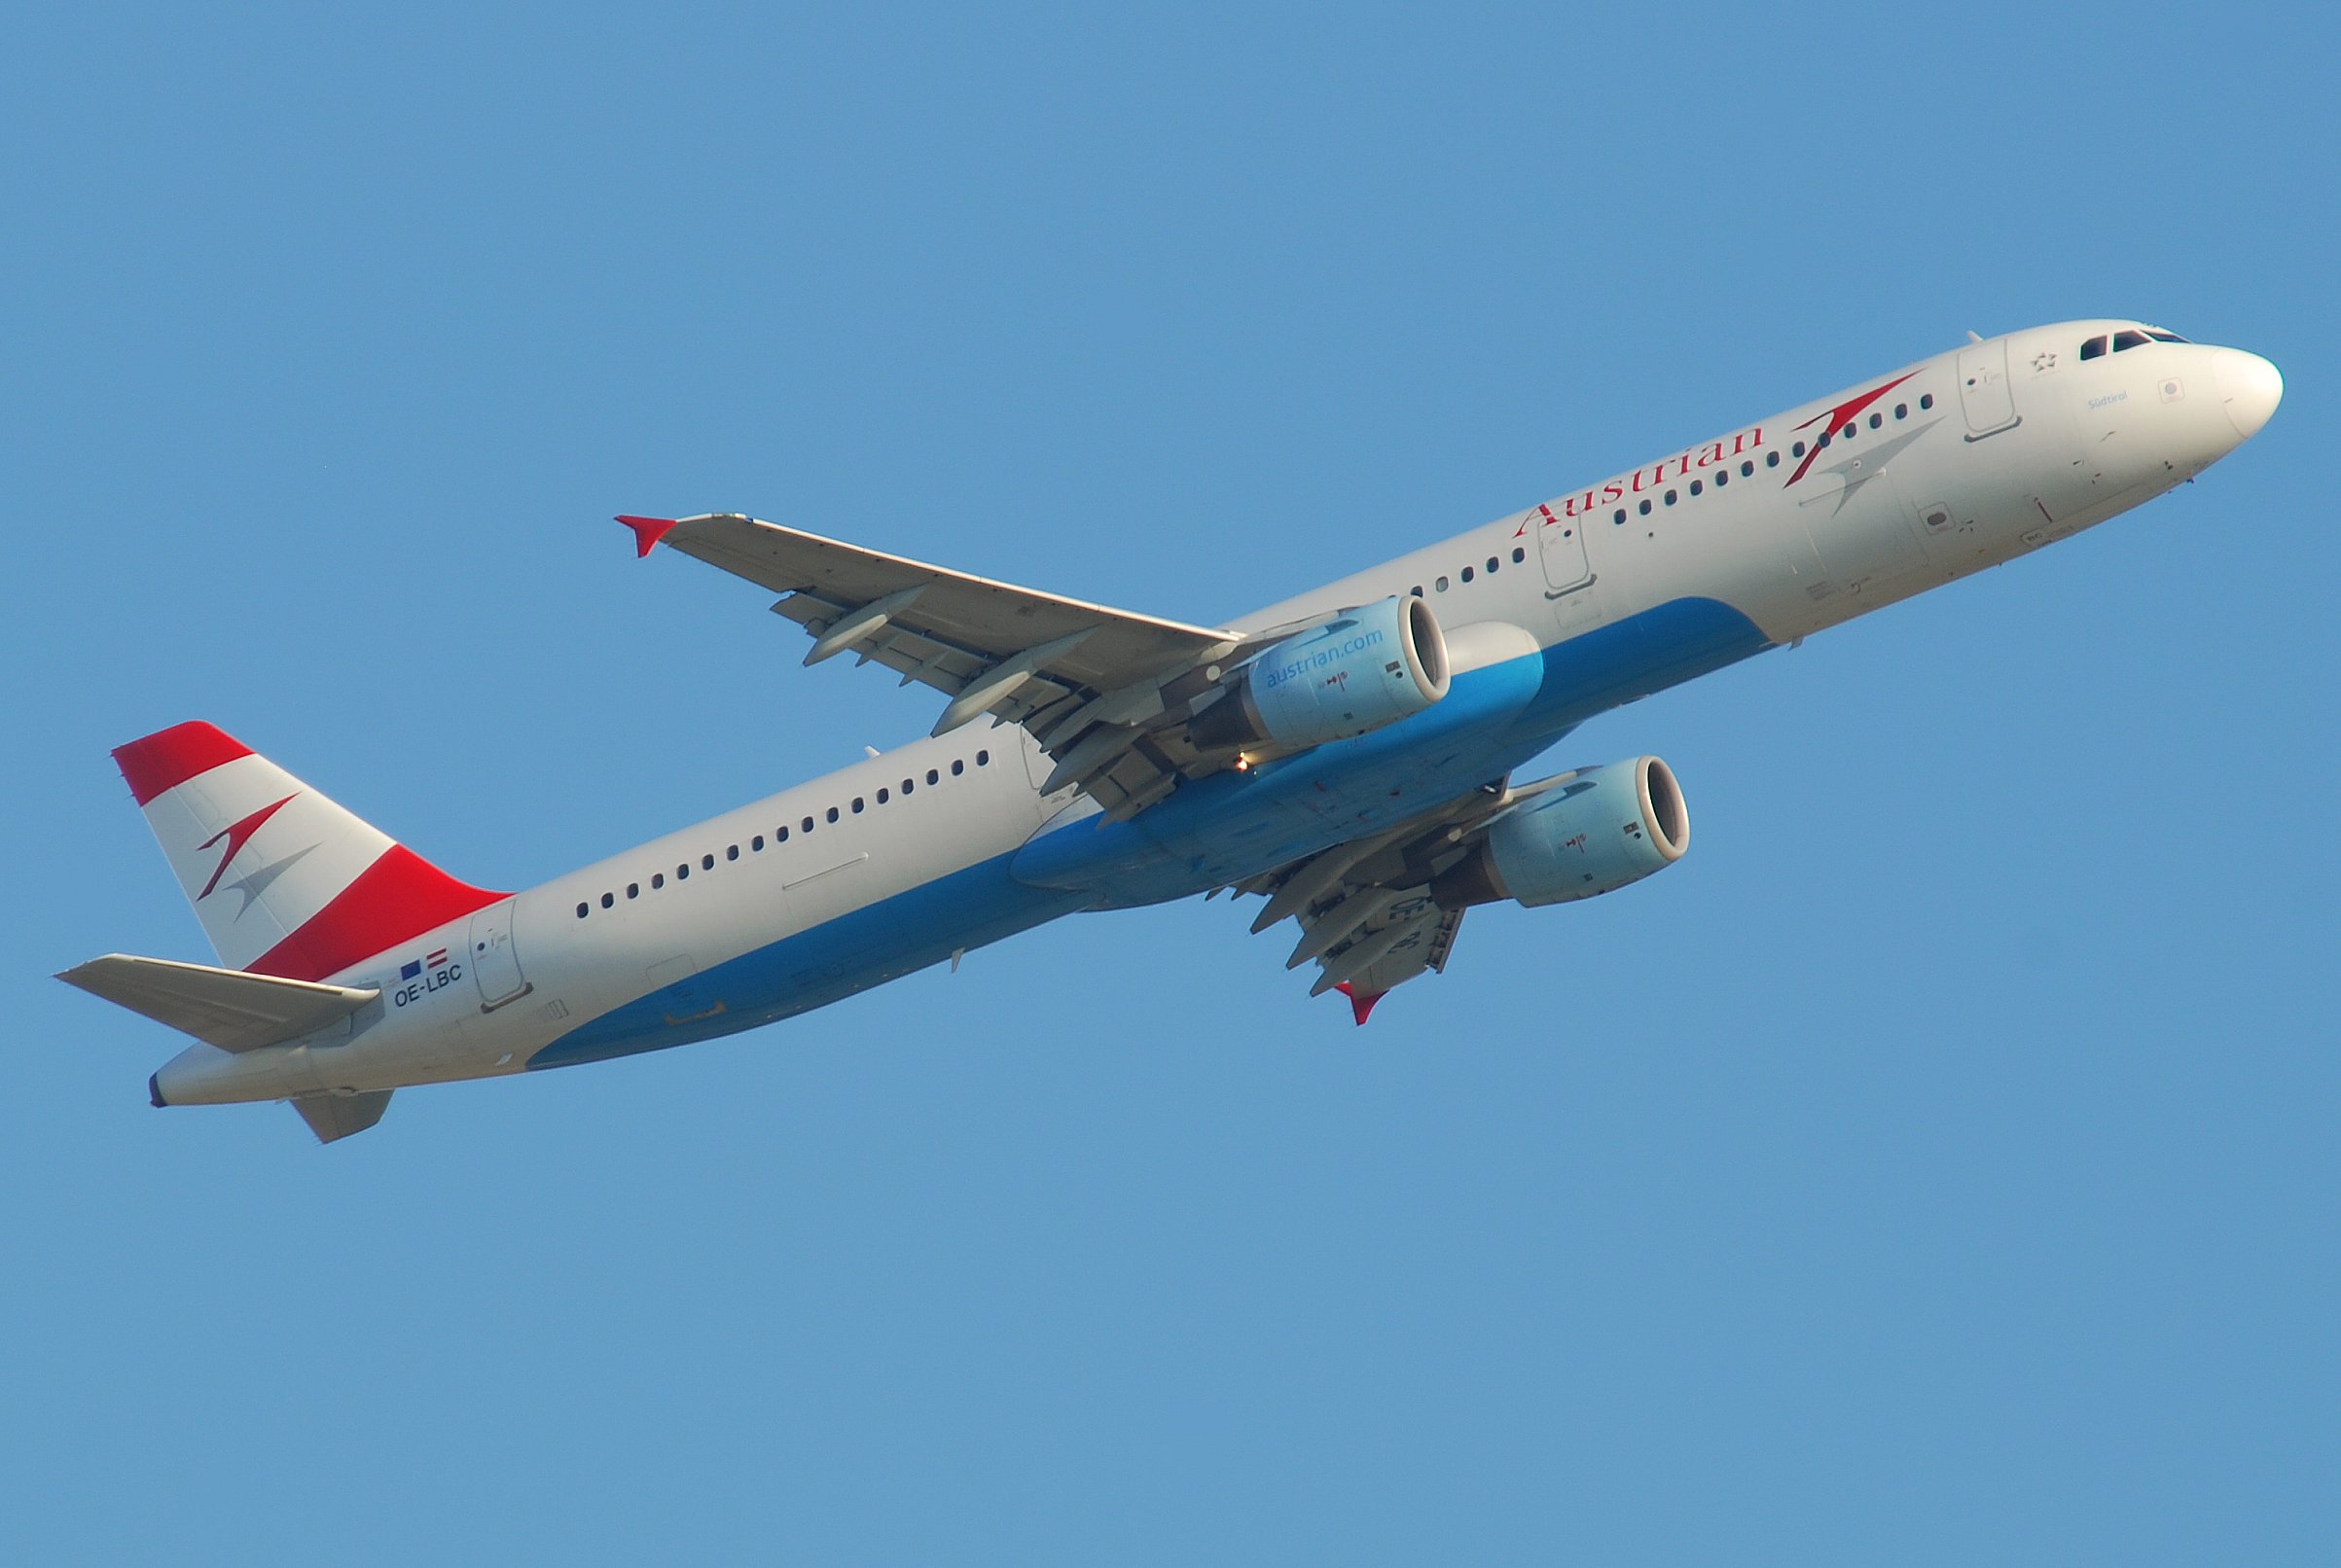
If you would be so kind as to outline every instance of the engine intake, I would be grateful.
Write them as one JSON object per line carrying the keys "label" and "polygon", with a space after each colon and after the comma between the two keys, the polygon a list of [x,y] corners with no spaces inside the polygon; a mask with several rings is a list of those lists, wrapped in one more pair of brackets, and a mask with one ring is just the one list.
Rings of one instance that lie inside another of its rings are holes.
{"label": "engine intake", "polygon": [[1658,757],[1645,756],[1560,776],[1554,786],[1495,822],[1474,853],[1431,882],[1431,895],[1441,907],[1455,909],[1509,898],[1531,908],[1594,897],[1645,877],[1680,859],[1690,842],[1687,805],[1673,771]]}
{"label": "engine intake", "polygon": [[1196,717],[1187,731],[1192,743],[1204,751],[1266,746],[1296,751],[1368,732],[1422,711],[1445,696],[1452,683],[1445,640],[1426,602],[1412,595],[1380,600],[1272,645],[1236,672],[1227,695]]}

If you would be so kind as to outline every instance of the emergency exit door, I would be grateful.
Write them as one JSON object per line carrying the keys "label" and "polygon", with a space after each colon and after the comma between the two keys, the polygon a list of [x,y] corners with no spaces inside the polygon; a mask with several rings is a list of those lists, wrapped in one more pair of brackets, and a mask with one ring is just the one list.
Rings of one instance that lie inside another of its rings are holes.
{"label": "emergency exit door", "polygon": [[1550,505],[1541,505],[1529,513],[1525,520],[1536,532],[1539,557],[1551,591],[1547,597],[1558,597],[1588,586],[1593,578],[1584,537],[1584,519],[1556,513]]}

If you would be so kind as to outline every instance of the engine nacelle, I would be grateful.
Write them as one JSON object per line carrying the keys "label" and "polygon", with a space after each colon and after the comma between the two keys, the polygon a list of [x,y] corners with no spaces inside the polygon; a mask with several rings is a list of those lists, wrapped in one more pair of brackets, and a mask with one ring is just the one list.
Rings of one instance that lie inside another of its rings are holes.
{"label": "engine nacelle", "polygon": [[1579,771],[1496,821],[1473,854],[1431,882],[1431,893],[1440,906],[1454,909],[1507,898],[1535,908],[1596,896],[1640,879],[1680,859],[1690,841],[1687,806],[1674,774],[1662,760],[1646,756]]}
{"label": "engine nacelle", "polygon": [[1187,731],[1193,744],[1205,751],[1266,746],[1279,751],[1298,750],[1361,734],[1421,712],[1446,695],[1451,684],[1446,642],[1424,600],[1410,595],[1377,601],[1274,644],[1237,671],[1227,695],[1196,717]]}

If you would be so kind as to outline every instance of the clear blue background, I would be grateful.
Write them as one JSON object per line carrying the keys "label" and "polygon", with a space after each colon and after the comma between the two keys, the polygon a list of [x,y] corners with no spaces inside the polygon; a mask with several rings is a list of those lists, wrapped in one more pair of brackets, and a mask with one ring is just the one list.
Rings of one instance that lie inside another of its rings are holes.
{"label": "clear blue background", "polygon": [[[1621,10],[714,10],[291,6],[18,13],[0,100],[0,456],[5,456],[9,1087],[0,1121],[0,1556],[26,1561],[867,1561],[2321,1562],[2341,1557],[2334,742],[2334,31],[2321,15],[2226,7]],[[1661,752],[1687,782],[1698,845],[1671,874],[1587,909],[1476,911],[1452,965],[1356,1030],[1223,901],[1068,921],[789,1025],[591,1070],[403,1093],[378,1130],[325,1150],[281,1107],[154,1113],[143,1081],[175,1041],[46,977],[101,950],[209,956],[105,752],[178,719],[209,717],[463,876],[517,887],[924,731],[935,699],[802,655],[760,593],[677,556],[635,563],[611,512],[738,509],[1005,578],[1184,619],[1228,616],[1984,332],[2121,312],[2275,358],[2291,390],[2267,433],[2191,488],[2057,549],[1593,723],[1551,765]]]}

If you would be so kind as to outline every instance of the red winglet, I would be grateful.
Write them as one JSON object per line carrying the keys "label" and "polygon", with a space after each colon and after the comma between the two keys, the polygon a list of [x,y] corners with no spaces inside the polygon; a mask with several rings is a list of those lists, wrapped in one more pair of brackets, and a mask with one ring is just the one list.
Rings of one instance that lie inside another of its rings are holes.
{"label": "red winglet", "polygon": [[1349,981],[1336,983],[1334,988],[1350,1000],[1352,1009],[1354,1023],[1359,1026],[1365,1025],[1376,1005],[1388,992],[1381,991],[1360,994]]}
{"label": "red winglet", "polygon": [[679,519],[662,518],[625,515],[618,515],[615,519],[630,528],[636,536],[638,558],[646,557],[666,533],[676,526]]}
{"label": "red winglet", "polygon": [[138,804],[142,806],[168,790],[221,765],[250,755],[249,748],[206,722],[197,721],[180,724],[114,749],[114,757]]}

